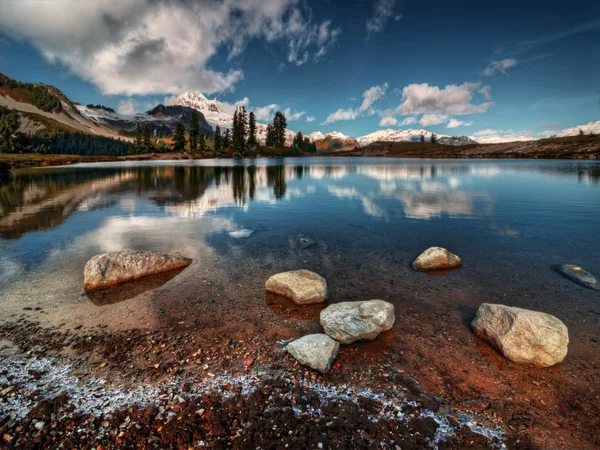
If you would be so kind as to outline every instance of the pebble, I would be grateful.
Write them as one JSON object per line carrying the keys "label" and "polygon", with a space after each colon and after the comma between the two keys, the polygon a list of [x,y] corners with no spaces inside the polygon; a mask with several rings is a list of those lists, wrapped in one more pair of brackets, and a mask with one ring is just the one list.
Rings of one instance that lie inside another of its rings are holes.
{"label": "pebble", "polygon": [[37,430],[41,431],[45,426],[45,422],[41,421],[37,421],[34,426]]}
{"label": "pebble", "polygon": [[9,393],[13,391],[15,388],[15,386],[9,386],[0,392],[0,397],[4,397],[5,396]]}

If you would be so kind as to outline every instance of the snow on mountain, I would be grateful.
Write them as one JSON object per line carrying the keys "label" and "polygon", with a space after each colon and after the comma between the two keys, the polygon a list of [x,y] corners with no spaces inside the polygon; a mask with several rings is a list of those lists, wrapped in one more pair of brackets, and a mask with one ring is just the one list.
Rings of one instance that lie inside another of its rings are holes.
{"label": "snow on mountain", "polygon": [[[404,142],[408,141],[409,142],[413,141],[416,142],[420,141],[422,133],[424,135],[426,140],[431,140],[432,132],[423,129],[419,130],[408,129],[406,130],[396,129],[398,130],[390,129],[385,130],[379,130],[370,134],[357,138],[357,140],[361,146],[364,146],[379,141]],[[446,135],[436,134],[438,138],[450,137]]]}
{"label": "snow on mountain", "polygon": [[[195,91],[187,91],[175,99],[172,103],[178,105],[190,107],[202,112],[208,123],[214,127],[219,126],[224,133],[226,129],[232,129],[233,121],[233,114],[235,111],[235,106],[219,102],[217,98],[210,100],[205,97],[202,93]],[[257,139],[263,143],[266,141],[267,124],[257,123]],[[286,145],[292,145],[296,133],[286,128]]]}
{"label": "snow on mountain", "polygon": [[317,132],[313,132],[307,136],[310,141],[312,142],[323,139],[327,136],[326,135],[319,131],[315,131]]}
{"label": "snow on mountain", "polygon": [[203,114],[208,122],[214,127],[217,125],[224,130],[227,128],[232,128],[233,115],[235,107],[225,105],[217,100],[216,98],[212,100],[207,99],[201,92],[187,91],[172,101],[172,104],[189,107],[195,109]]}
{"label": "snow on mountain", "polygon": [[591,122],[586,125],[581,125],[568,128],[565,129],[556,134],[556,137],[560,137],[575,136],[580,134],[580,129],[585,135],[592,134],[600,134],[600,120],[595,122]]}

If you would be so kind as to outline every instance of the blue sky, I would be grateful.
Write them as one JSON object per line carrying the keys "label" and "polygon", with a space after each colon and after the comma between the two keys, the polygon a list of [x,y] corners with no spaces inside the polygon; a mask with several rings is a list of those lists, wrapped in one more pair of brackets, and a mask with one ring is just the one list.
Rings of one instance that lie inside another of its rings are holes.
{"label": "blue sky", "polygon": [[197,90],[231,104],[241,102],[267,117],[275,108],[289,109],[288,128],[305,133],[336,130],[357,137],[383,128],[424,128],[442,134],[505,138],[524,136],[540,137],[574,125],[600,120],[600,3],[587,1],[553,2],[503,1],[496,6],[483,2],[411,2],[392,0],[303,1],[299,0],[202,0],[198,1],[110,0],[95,2],[0,0],[0,71],[21,81],[51,83],[64,91],[74,102],[103,104],[123,111],[146,110],[187,90]]}

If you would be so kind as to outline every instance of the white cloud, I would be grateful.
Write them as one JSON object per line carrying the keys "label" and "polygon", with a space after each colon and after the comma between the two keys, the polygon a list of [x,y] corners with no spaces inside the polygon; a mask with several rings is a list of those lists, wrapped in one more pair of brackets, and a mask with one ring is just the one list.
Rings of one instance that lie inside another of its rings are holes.
{"label": "white cloud", "polygon": [[419,122],[422,126],[430,126],[439,124],[445,122],[448,118],[449,117],[443,114],[437,114],[433,113],[435,114],[424,114],[421,118]]}
{"label": "white cloud", "polygon": [[311,123],[309,122],[314,122],[316,120],[314,116],[307,116],[305,120],[305,121]]}
{"label": "white cloud", "polygon": [[158,103],[145,102],[141,102],[137,101],[132,98],[128,98],[120,101],[117,108],[117,112],[121,114],[128,115],[133,115],[140,112],[145,112],[150,110],[155,107]]}
{"label": "white cloud", "polygon": [[396,0],[376,0],[374,3],[374,7],[373,16],[369,18],[366,24],[367,31],[369,36],[382,32],[389,19],[392,18],[397,21],[401,19],[403,15],[395,14],[394,11],[396,4]]}
{"label": "white cloud", "polygon": [[387,116],[388,117],[384,117],[380,120],[379,125],[381,127],[391,126],[395,126],[398,122],[398,120],[397,119],[393,117]]}
{"label": "white cloud", "polygon": [[248,107],[250,102],[248,97],[244,97],[244,98],[235,102],[235,106],[242,106],[247,108]]}
{"label": "white cloud", "polygon": [[473,133],[473,134],[470,138],[480,143],[501,143],[519,141],[527,141],[536,139],[531,131],[527,130],[516,131],[511,129],[509,130],[484,129]]}
{"label": "white cloud", "polygon": [[507,58],[497,61],[493,61],[482,71],[482,75],[487,76],[491,76],[497,73],[505,74],[508,69],[517,66],[517,60],[513,58]]}
{"label": "white cloud", "polygon": [[302,118],[306,114],[304,111],[300,112],[292,112],[291,108],[286,108],[283,112],[286,117],[287,121],[296,121]]}
{"label": "white cloud", "polygon": [[27,40],[40,50],[49,63],[63,63],[75,74],[93,83],[103,94],[115,95],[179,94],[186,90],[198,90],[207,94],[230,90],[243,78],[243,72],[237,69],[215,70],[209,63],[220,48],[229,49],[231,58],[241,53],[250,39],[262,39],[268,42],[285,42],[288,49],[288,62],[298,64],[320,59],[337,40],[341,29],[333,27],[330,21],[315,22],[311,13],[296,0],[244,0],[205,0],[200,2],[182,1],[158,2],[151,0],[105,0],[88,2],[82,1],[2,1],[2,13],[0,17],[0,29],[15,38]]}
{"label": "white cloud", "polygon": [[429,114],[461,115],[483,113],[493,106],[494,102],[488,102],[477,104],[471,103],[475,94],[479,92],[482,87],[481,83],[471,83],[467,82],[460,85],[448,85],[443,88],[436,86],[431,86],[427,83],[419,84],[411,84],[403,88],[401,103],[397,108],[397,112],[402,115]]}
{"label": "white cloud", "polygon": [[466,122],[451,118],[448,122],[446,127],[449,128],[456,128],[460,126],[471,126],[473,122]]}
{"label": "white cloud", "polygon": [[352,120],[357,119],[358,115],[357,111],[351,108],[345,109],[340,108],[335,112],[329,115],[328,116],[325,122],[322,123],[322,125],[325,125],[344,120]]}
{"label": "white cloud", "polygon": [[261,107],[253,108],[255,114],[256,120],[263,121],[268,121],[272,120],[274,113],[278,110],[279,106],[276,104],[272,104]]}
{"label": "white cloud", "polygon": [[399,123],[400,126],[404,126],[413,124],[417,121],[415,117],[408,117],[403,120],[403,121]]}
{"label": "white cloud", "polygon": [[484,85],[478,92],[485,98],[488,100],[491,100],[491,86],[489,85]]}
{"label": "white cloud", "polygon": [[384,97],[389,86],[387,82],[382,85],[373,86],[367,90],[362,94],[363,100],[360,108],[360,112],[367,112],[371,113],[371,106]]}

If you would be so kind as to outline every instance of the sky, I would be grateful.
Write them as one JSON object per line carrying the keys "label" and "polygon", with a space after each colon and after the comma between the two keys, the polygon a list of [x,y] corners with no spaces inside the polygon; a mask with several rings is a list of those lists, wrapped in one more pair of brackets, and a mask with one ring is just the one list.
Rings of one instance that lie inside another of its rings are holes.
{"label": "sky", "polygon": [[20,81],[49,83],[64,91],[72,101],[107,105],[125,113],[145,111],[160,103],[166,103],[187,90],[196,90],[230,104],[244,104],[266,123],[277,109],[287,112],[289,129],[307,133],[337,131],[357,137],[382,129],[425,129],[440,134],[471,136],[476,139],[513,140],[520,137],[546,137],[568,127],[600,120],[600,2],[573,0],[569,2],[510,0],[499,2],[464,1],[338,0],[52,0],[0,0],[0,71]]}

